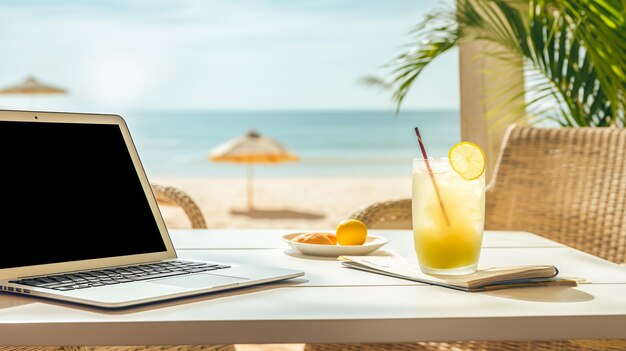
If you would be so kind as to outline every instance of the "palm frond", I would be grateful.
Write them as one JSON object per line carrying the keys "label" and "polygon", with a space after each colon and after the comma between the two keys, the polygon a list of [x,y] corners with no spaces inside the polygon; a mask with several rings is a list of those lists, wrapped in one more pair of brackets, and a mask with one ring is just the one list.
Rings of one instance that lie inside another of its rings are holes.
{"label": "palm frond", "polygon": [[[411,31],[415,42],[409,45],[409,50],[395,59],[390,65],[391,79],[384,83],[393,89],[392,96],[399,109],[415,81],[430,63],[449,50],[465,43],[479,41],[495,44],[499,51],[483,53],[505,61],[523,59],[526,81],[526,102],[521,109],[512,109],[514,119],[527,112],[533,121],[554,120],[562,125],[577,126],[626,126],[626,0],[473,0],[459,2],[456,10],[440,8],[432,12]],[[496,99],[506,98],[489,113],[503,119],[512,118],[503,114],[507,104],[512,104],[520,98],[519,86],[505,83],[495,95]]]}

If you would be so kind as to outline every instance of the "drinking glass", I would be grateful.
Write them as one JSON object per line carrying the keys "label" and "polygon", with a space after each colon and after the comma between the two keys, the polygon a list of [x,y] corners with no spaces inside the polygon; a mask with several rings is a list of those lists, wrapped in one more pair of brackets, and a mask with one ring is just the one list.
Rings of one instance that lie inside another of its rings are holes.
{"label": "drinking glass", "polygon": [[485,196],[485,183],[484,174],[473,180],[467,180],[452,169],[447,158],[429,158],[430,171],[425,159],[414,159],[412,177],[412,216],[415,250],[421,270],[426,274],[455,275],[469,274],[475,272],[481,251],[484,222]]}

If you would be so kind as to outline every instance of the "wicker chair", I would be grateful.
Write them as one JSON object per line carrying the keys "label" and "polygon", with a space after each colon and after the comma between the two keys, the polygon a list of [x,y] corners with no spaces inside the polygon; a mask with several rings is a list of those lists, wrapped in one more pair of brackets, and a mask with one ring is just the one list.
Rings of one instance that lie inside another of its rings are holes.
{"label": "wicker chair", "polygon": [[200,209],[191,197],[185,192],[174,186],[151,183],[152,190],[157,200],[157,202],[166,205],[175,205],[181,207],[187,216],[193,229],[206,229],[207,227],[204,217]]}
{"label": "wicker chair", "polygon": [[412,227],[411,206],[411,199],[403,199],[401,200],[393,200],[375,203],[366,205],[358,209],[350,215],[350,218],[357,219],[366,224],[367,228],[374,229],[409,229]]}
{"label": "wicker chair", "polygon": [[[487,188],[486,201],[485,228],[495,230],[516,230],[532,232],[617,263],[626,263],[626,130],[602,128],[569,128],[545,129],[512,126],[507,130],[493,179]],[[499,350],[626,350],[626,340],[570,340],[566,341],[530,341],[430,343],[392,344],[311,344],[306,346],[306,351],[355,350],[381,351],[394,350],[478,350],[482,351]],[[410,199],[371,204],[354,212],[351,217],[359,219],[372,228],[397,228],[399,220],[406,229],[410,229],[411,210]]]}

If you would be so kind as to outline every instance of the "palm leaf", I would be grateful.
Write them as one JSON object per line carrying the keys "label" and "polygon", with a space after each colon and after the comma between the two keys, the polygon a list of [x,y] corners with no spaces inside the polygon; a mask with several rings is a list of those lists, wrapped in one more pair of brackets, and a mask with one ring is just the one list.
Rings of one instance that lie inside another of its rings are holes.
{"label": "palm leaf", "polygon": [[399,109],[412,85],[430,63],[449,50],[464,43],[480,41],[496,44],[501,51],[484,53],[505,61],[522,59],[527,73],[526,92],[526,103],[522,110],[514,109],[506,116],[507,106],[516,102],[521,98],[518,86],[504,84],[499,92],[493,94],[497,98],[506,96],[505,102],[497,106],[489,113],[503,120],[519,118],[524,112],[530,115],[531,121],[554,120],[562,125],[575,126],[626,126],[626,29],[625,0],[473,0],[459,2],[456,10],[441,8],[431,13],[411,31],[414,39],[407,52],[397,57],[389,66],[391,76],[389,82],[378,81],[379,85],[386,85],[394,90],[392,96]]}

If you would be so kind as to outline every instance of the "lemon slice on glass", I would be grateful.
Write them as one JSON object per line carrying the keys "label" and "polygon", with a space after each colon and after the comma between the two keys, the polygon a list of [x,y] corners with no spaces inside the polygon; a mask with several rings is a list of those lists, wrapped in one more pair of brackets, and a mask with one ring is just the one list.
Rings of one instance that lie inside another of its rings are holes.
{"label": "lemon slice on glass", "polygon": [[448,158],[452,168],[462,177],[467,180],[473,180],[479,178],[484,172],[486,165],[486,159],[483,150],[477,145],[471,142],[460,142],[451,148],[448,154]]}

